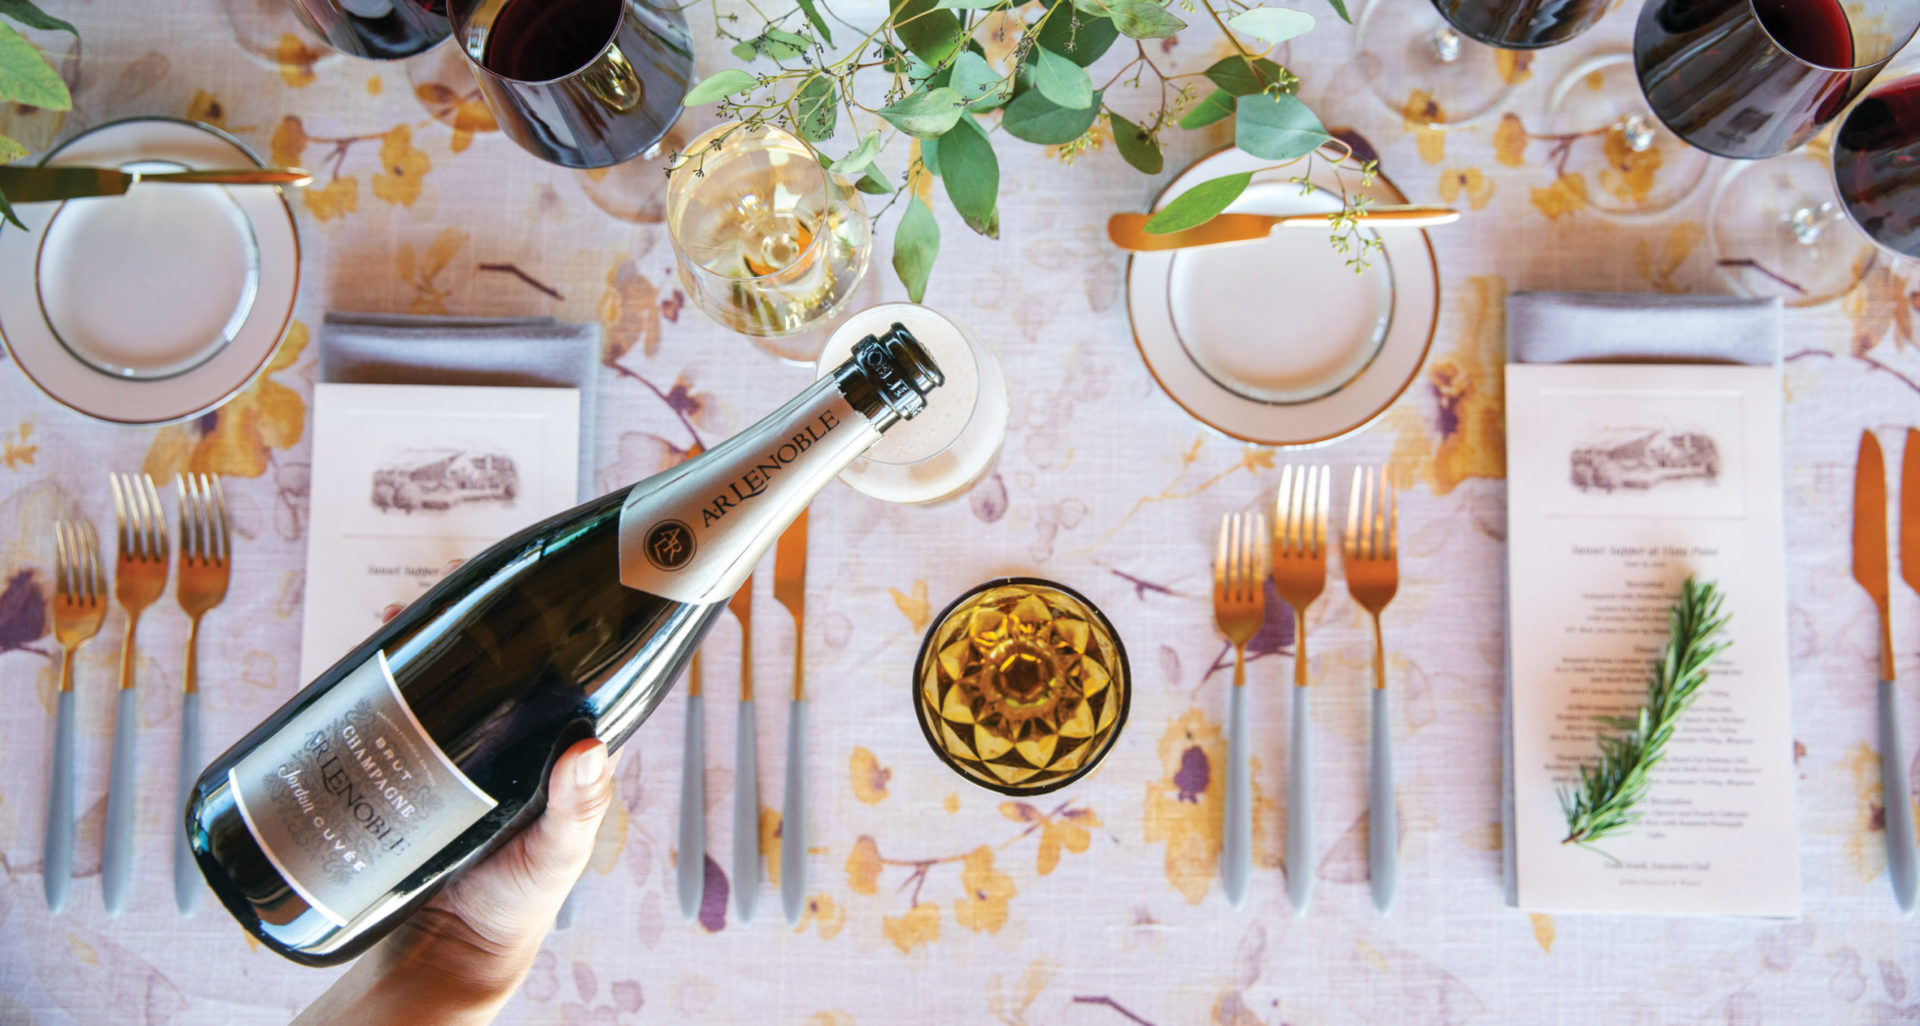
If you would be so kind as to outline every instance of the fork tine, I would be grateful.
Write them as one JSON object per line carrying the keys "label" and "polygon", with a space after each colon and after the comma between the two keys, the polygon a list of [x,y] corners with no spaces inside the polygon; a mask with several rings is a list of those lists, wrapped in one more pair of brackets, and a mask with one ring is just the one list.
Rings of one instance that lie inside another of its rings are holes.
{"label": "fork tine", "polygon": [[1366,559],[1379,559],[1383,557],[1384,550],[1381,535],[1381,525],[1376,515],[1376,476],[1372,467],[1367,467],[1365,477],[1365,489],[1363,499],[1363,518],[1366,548]]}
{"label": "fork tine", "polygon": [[1359,533],[1361,528],[1361,522],[1359,516],[1359,496],[1362,483],[1362,468],[1356,466],[1349,492],[1349,504],[1346,529],[1343,539],[1343,552],[1347,560],[1362,559]]}
{"label": "fork tine", "polygon": [[70,582],[71,566],[67,536],[67,522],[63,519],[56,519],[54,526],[55,554],[55,564],[54,577],[56,598],[67,599],[72,591]]}
{"label": "fork tine", "polygon": [[149,528],[152,559],[158,562],[165,562],[169,555],[169,534],[164,509],[161,503],[155,483],[150,475],[142,473],[141,478],[149,511]]}
{"label": "fork tine", "polygon": [[179,556],[183,566],[193,562],[199,550],[193,526],[194,518],[194,503],[188,475],[176,471],[174,478],[177,511]]}
{"label": "fork tine", "polygon": [[1222,514],[1218,538],[1216,558],[1214,565],[1215,588],[1224,592],[1228,579],[1228,563],[1233,514]]}
{"label": "fork tine", "polygon": [[1253,583],[1255,579],[1255,554],[1257,550],[1255,535],[1255,520],[1252,514],[1240,513],[1241,525],[1240,591],[1243,601],[1250,601],[1253,594]]}
{"label": "fork tine", "polygon": [[131,551],[131,536],[128,523],[128,512],[118,472],[109,472],[109,481],[113,499],[117,526],[117,549],[123,557]]}
{"label": "fork tine", "polygon": [[228,563],[230,555],[230,529],[221,478],[218,474],[202,475],[211,493],[211,507],[214,523],[217,529],[216,563],[223,566]]}
{"label": "fork tine", "polygon": [[88,605],[97,605],[104,601],[107,590],[104,566],[99,554],[99,544],[96,532],[90,520],[80,521],[84,536],[83,556],[89,573],[88,592]]}
{"label": "fork tine", "polygon": [[1324,560],[1330,510],[1330,493],[1331,467],[1324,464],[1319,467],[1318,482],[1317,511],[1314,526],[1314,547],[1313,556]]}
{"label": "fork tine", "polygon": [[1397,493],[1383,468],[1380,476],[1383,490],[1383,512],[1385,543],[1385,559],[1397,559]]}
{"label": "fork tine", "polygon": [[1279,486],[1276,492],[1274,530],[1277,553],[1283,555],[1288,551],[1287,532],[1290,524],[1288,512],[1293,484],[1293,465],[1283,465]]}

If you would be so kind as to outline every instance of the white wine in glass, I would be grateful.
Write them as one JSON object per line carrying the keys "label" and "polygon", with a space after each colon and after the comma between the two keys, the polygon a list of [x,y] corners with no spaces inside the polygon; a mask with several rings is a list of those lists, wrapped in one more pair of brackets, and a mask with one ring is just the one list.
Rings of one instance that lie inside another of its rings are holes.
{"label": "white wine in glass", "polygon": [[720,323],[752,337],[783,338],[808,330],[834,315],[853,292],[869,262],[871,226],[857,193],[830,175],[803,141],[777,128],[722,124],[689,143],[668,187],[668,224],[681,280],[693,302]]}

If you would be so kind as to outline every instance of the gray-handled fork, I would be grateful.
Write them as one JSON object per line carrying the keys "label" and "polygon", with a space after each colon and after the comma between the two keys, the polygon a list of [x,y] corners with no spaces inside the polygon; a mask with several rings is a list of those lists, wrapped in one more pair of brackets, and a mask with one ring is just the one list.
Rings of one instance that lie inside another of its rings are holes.
{"label": "gray-handled fork", "polygon": [[1324,589],[1330,484],[1330,467],[1297,467],[1289,465],[1283,469],[1276,504],[1276,520],[1272,551],[1275,589],[1293,610],[1295,629],[1295,686],[1292,697],[1287,798],[1286,876],[1289,896],[1296,911],[1305,911],[1312,891],[1312,869],[1310,721],[1308,715],[1308,687],[1307,610]]}
{"label": "gray-handled fork", "polygon": [[1369,807],[1369,866],[1372,895],[1377,908],[1383,913],[1390,911],[1397,891],[1397,821],[1390,753],[1391,727],[1380,616],[1397,591],[1397,505],[1395,492],[1383,471],[1357,467],[1351,487],[1343,553],[1346,579],[1351,597],[1371,614],[1374,640]]}
{"label": "gray-handled fork", "polygon": [[1238,909],[1245,901],[1251,865],[1250,750],[1245,675],[1245,649],[1264,621],[1267,569],[1265,551],[1267,527],[1265,517],[1257,513],[1234,513],[1223,516],[1214,568],[1214,604],[1217,627],[1234,648],[1234,673],[1229,730],[1227,794],[1221,860],[1223,886],[1230,903]]}
{"label": "gray-handled fork", "polygon": [[122,653],[102,866],[103,895],[109,916],[118,916],[125,908],[132,872],[134,820],[137,806],[135,754],[138,719],[135,680],[137,626],[142,612],[163,594],[168,576],[169,547],[166,520],[152,479],[147,474],[109,474],[118,525],[118,553],[115,575],[115,596],[128,614]]}
{"label": "gray-handled fork", "polygon": [[55,522],[55,561],[53,615],[55,637],[63,649],[57,698],[55,737],[43,857],[43,887],[50,911],[57,913],[63,910],[70,889],[73,852],[75,747],[74,670],[76,651],[99,632],[106,610],[106,582],[98,553],[99,543],[91,522],[62,519]]}
{"label": "gray-handled fork", "polygon": [[[190,623],[184,664],[181,742],[177,796],[178,807],[185,807],[191,788],[200,771],[200,727],[197,676],[197,640],[202,617],[225,599],[231,570],[230,532],[222,488],[217,474],[176,474],[179,526],[177,598]],[[202,887],[201,876],[182,831],[175,853],[174,874],[176,902],[181,915],[192,914]]]}

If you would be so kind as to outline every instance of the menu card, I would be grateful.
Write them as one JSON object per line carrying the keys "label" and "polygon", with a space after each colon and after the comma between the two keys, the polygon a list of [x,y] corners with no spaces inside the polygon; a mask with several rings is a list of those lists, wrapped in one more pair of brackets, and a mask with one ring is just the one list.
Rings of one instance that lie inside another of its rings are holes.
{"label": "menu card", "polygon": [[310,522],[300,679],[310,681],[379,627],[391,615],[426,592],[453,566],[519,529],[576,504],[579,472],[579,393],[576,389],[383,385],[321,383],[315,386]]}
{"label": "menu card", "polygon": [[[1781,470],[1781,379],[1777,365],[1508,365],[1509,585],[1512,900],[1532,910],[1797,916],[1799,908],[1789,693]],[[1578,765],[1598,761],[1596,716],[1634,715],[1668,636],[1668,611],[1687,576],[1719,583],[1731,621],[1722,637],[1731,641],[1651,776],[1638,823],[1589,849],[1569,843],[1560,790],[1578,783]]]}

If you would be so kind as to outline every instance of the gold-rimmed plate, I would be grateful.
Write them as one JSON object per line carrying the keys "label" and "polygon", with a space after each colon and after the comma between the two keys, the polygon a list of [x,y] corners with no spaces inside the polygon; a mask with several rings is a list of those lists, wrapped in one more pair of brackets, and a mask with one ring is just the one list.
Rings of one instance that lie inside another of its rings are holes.
{"label": "gold-rimmed plate", "polygon": [[[0,339],[21,371],[49,397],[89,417],[124,424],[163,424],[197,416],[224,403],[251,382],[271,359],[293,310],[301,255],[291,210],[277,187],[139,185],[124,195],[15,206],[26,229],[0,228]],[[143,169],[264,165],[245,146],[219,129],[180,119],[153,117],[112,122],[84,132],[55,149],[42,163]]]}
{"label": "gold-rimmed plate", "polygon": [[[1231,245],[1135,254],[1128,263],[1127,300],[1136,346],[1159,387],[1194,418],[1232,438],[1268,446],[1303,446],[1327,443],[1361,429],[1390,407],[1416,376],[1430,348],[1438,313],[1438,272],[1425,230],[1385,229],[1367,270],[1355,275],[1322,231],[1276,230],[1267,239]],[[1233,173],[1258,172],[1246,192],[1227,209],[1232,212],[1280,214],[1337,210],[1342,182],[1332,165],[1316,160],[1308,189],[1293,181],[1298,167],[1264,171],[1272,162],[1230,148],[1205,157],[1175,179],[1154,203],[1156,210],[1201,181]],[[1382,176],[1366,189],[1381,204],[1406,202],[1403,196]],[[1358,190],[1358,173],[1345,170],[1346,188]]]}

